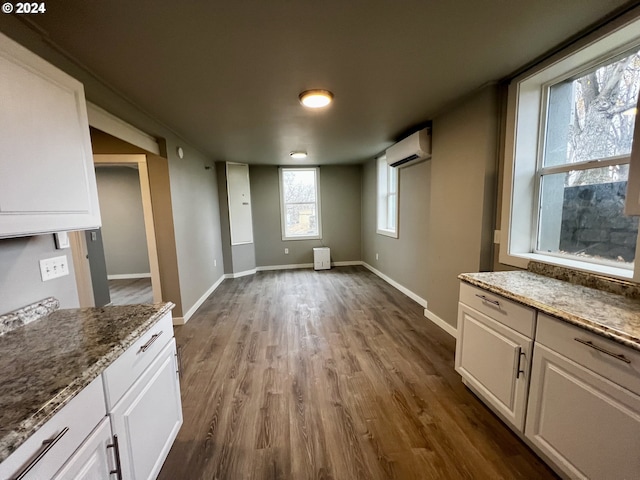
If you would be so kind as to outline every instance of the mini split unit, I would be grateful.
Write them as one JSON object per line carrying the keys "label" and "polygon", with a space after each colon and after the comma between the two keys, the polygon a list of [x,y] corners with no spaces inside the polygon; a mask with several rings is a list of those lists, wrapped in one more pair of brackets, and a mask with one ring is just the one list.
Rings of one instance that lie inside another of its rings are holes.
{"label": "mini split unit", "polygon": [[431,158],[431,136],[429,127],[412,134],[390,147],[386,151],[386,162],[392,167],[396,167],[400,168],[409,166],[414,164]]}

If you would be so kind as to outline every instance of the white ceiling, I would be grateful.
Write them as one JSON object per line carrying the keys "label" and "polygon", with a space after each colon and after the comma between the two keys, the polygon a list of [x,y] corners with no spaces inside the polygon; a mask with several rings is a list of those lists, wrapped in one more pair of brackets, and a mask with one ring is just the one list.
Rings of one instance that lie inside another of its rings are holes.
{"label": "white ceiling", "polygon": [[[308,150],[310,164],[356,163],[368,159],[398,140],[398,136],[427,122],[455,100],[489,82],[502,79],[625,4],[624,0],[227,0],[67,0],[47,3],[47,14],[29,17],[60,47],[130,101],[198,147],[213,159],[258,164],[287,164],[290,150]],[[335,94],[335,104],[323,111],[309,111],[298,104],[298,93],[309,88],[327,88]]]}

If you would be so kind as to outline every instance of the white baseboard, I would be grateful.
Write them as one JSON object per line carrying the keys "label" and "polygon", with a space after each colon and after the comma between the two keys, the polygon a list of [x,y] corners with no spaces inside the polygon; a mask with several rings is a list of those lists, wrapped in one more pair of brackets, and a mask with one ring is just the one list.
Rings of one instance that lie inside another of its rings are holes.
{"label": "white baseboard", "polygon": [[368,264],[363,261],[363,266],[364,266],[378,276],[390,284],[416,302],[425,308],[427,308],[427,301],[407,288],[397,282],[383,273]]}
{"label": "white baseboard", "polygon": [[424,308],[424,315],[435,324],[455,338],[457,338],[457,332],[455,328],[432,312],[427,309],[428,302],[424,299],[386,275],[365,262],[361,262],[361,264],[375,274],[400,291],[420,305]]}
{"label": "white baseboard", "polygon": [[283,265],[261,266],[256,268],[257,271],[266,271],[279,270],[296,269],[313,268],[313,263],[305,263],[303,264],[293,264]]}
{"label": "white baseboard", "polygon": [[238,278],[254,274],[256,273],[257,269],[253,269],[249,270],[223,275],[225,276],[223,277],[229,279],[234,278]]}
{"label": "white baseboard", "polygon": [[[275,270],[298,269],[313,268],[315,264],[311,263],[305,263],[303,264],[293,264],[281,265],[265,266],[261,266],[256,268],[257,271],[270,271]],[[337,267],[342,266],[346,266],[363,265],[363,261],[340,261],[336,262],[331,262],[331,265]]]}
{"label": "white baseboard", "polygon": [[130,279],[149,278],[151,278],[151,273],[136,273],[132,274],[120,274],[108,275],[108,280]]}
{"label": "white baseboard", "polygon": [[457,329],[431,311],[426,308],[424,310],[424,316],[426,317],[442,329],[448,333],[453,337],[457,339]]}
{"label": "white baseboard", "polygon": [[223,275],[208,289],[182,317],[173,317],[173,325],[182,325],[186,324],[191,317],[197,310],[206,300],[217,288],[222,282],[225,278],[225,275]]}
{"label": "white baseboard", "polygon": [[336,267],[345,266],[361,266],[365,264],[361,261],[340,261],[336,262],[331,262],[331,265]]}

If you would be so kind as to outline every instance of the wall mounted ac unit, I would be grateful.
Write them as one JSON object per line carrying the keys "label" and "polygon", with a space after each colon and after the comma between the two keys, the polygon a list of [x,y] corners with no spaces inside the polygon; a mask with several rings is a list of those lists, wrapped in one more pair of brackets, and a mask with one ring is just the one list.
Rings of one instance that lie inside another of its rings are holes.
{"label": "wall mounted ac unit", "polygon": [[414,133],[388,148],[386,151],[386,160],[389,166],[401,168],[409,166],[427,159],[431,158],[431,137],[429,128],[424,129]]}

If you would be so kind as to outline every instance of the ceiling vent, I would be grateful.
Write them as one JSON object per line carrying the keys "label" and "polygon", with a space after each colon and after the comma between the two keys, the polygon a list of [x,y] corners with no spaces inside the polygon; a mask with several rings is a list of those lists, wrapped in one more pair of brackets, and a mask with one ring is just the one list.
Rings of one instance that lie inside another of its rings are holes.
{"label": "ceiling vent", "polygon": [[424,129],[414,133],[388,148],[386,151],[386,160],[389,166],[399,168],[406,167],[431,158],[431,137],[429,128]]}

